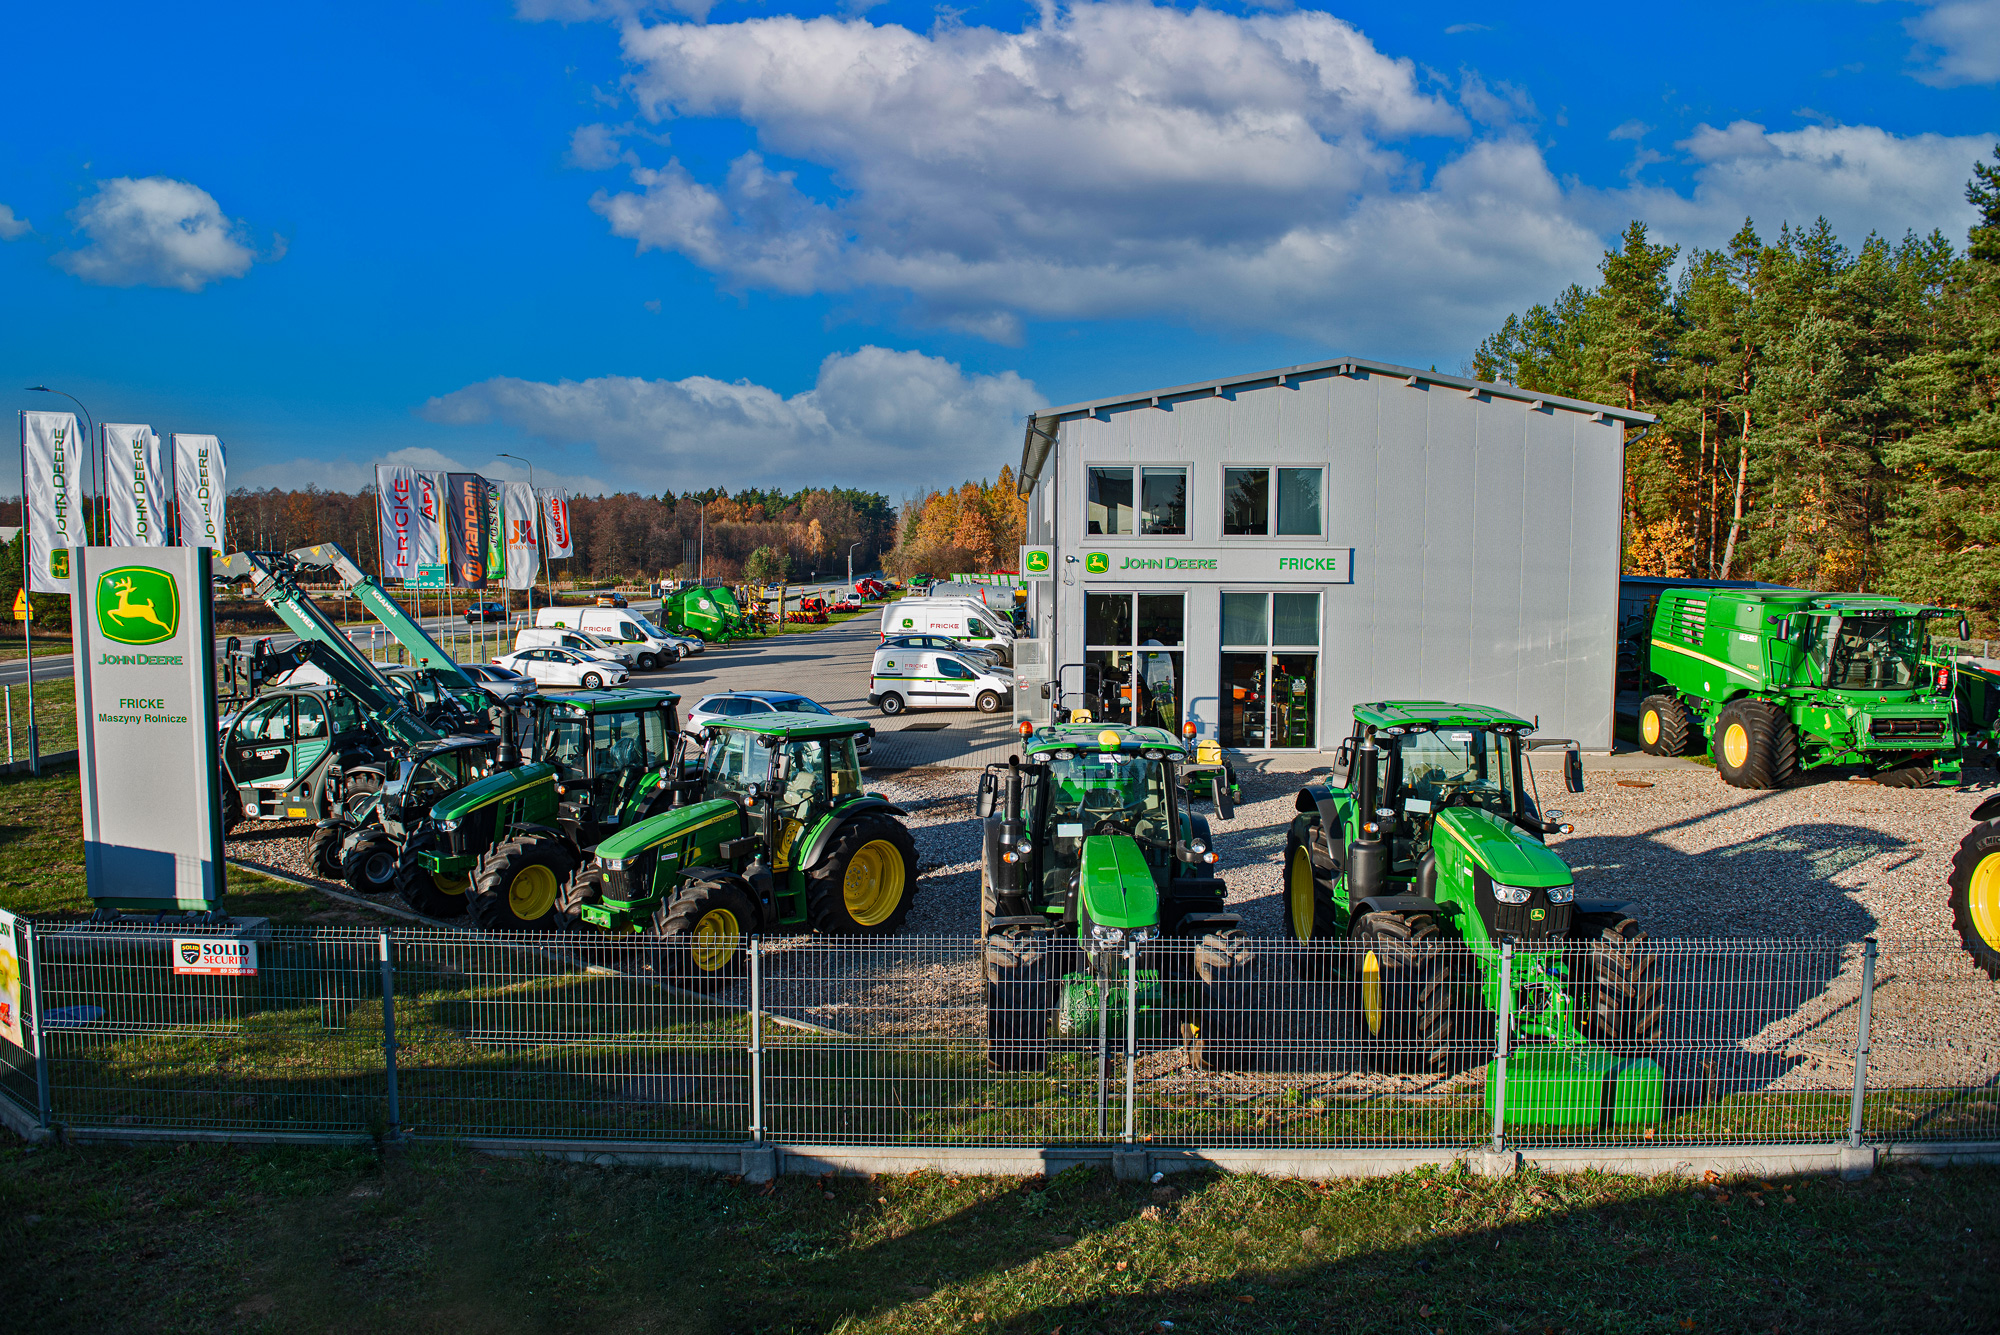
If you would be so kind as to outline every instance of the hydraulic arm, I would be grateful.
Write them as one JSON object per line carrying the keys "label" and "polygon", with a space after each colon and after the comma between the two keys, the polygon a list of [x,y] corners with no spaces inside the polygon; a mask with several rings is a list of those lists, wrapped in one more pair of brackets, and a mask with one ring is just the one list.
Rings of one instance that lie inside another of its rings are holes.
{"label": "hydraulic arm", "polygon": [[287,557],[299,566],[332,569],[345,591],[357,598],[410,654],[412,665],[432,671],[449,690],[475,690],[477,685],[405,609],[393,598],[337,544],[325,543],[292,550]]}

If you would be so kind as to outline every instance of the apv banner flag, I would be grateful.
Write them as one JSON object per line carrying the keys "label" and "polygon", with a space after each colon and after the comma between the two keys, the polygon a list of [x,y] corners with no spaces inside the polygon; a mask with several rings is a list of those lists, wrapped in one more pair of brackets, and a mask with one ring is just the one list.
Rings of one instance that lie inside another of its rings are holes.
{"label": "apv banner flag", "polygon": [[71,549],[82,545],[81,514],[76,505],[84,451],[79,441],[75,417],[72,413],[26,412],[21,413],[23,464],[28,513],[30,586],[34,592],[70,593]]}
{"label": "apv banner flag", "polygon": [[405,466],[375,466],[378,500],[378,528],[383,578],[410,580],[415,578],[414,528],[417,520],[415,470]]}
{"label": "apv banner flag", "polygon": [[573,546],[568,497],[566,491],[549,490],[542,493],[542,505],[547,528],[547,554],[552,559],[573,557]]}
{"label": "apv banner flag", "polygon": [[107,467],[110,545],[117,546],[165,546],[165,489],[161,466],[159,438],[149,425],[106,423],[104,429]]}
{"label": "apv banner flag", "polygon": [[539,554],[535,498],[528,483],[504,483],[504,512],[507,589],[532,589],[536,579]]}
{"label": "apv banner flag", "polygon": [[416,495],[416,516],[413,549],[415,563],[419,565],[438,564],[444,541],[441,534],[442,498],[445,486],[445,474],[433,472],[420,472],[415,475]]}
{"label": "apv banner flag", "polygon": [[225,550],[226,459],[224,447],[217,436],[174,433],[171,438],[176,499],[179,513],[178,546],[208,547],[220,552]]}
{"label": "apv banner flag", "polygon": [[444,495],[445,511],[446,555],[452,586],[464,589],[485,589],[487,585],[487,531],[489,485],[482,476],[470,473],[447,474],[447,484]]}

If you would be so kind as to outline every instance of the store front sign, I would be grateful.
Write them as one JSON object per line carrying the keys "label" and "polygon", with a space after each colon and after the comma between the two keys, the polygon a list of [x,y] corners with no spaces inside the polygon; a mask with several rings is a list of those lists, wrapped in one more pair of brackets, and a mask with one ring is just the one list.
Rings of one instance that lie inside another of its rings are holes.
{"label": "store front sign", "polygon": [[1344,584],[1353,582],[1353,548],[1270,550],[1239,548],[1162,552],[1156,547],[1118,551],[1085,551],[1082,563],[1086,577],[1127,581],[1138,580],[1181,581],[1192,579],[1229,582],[1293,582],[1309,584]]}

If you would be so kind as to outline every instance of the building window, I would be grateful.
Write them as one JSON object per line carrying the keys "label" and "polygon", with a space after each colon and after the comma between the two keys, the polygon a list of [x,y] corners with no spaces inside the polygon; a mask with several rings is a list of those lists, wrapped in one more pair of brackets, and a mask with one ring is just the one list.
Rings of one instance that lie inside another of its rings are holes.
{"label": "building window", "polygon": [[1322,533],[1322,493],[1324,470],[1316,467],[1229,467],[1224,470],[1222,530],[1225,536],[1321,537]]}
{"label": "building window", "polygon": [[1104,536],[1176,536],[1186,534],[1187,471],[1185,467],[1090,467],[1088,473],[1086,530],[1089,535]]}
{"label": "building window", "polygon": [[1090,708],[1093,720],[1161,726],[1178,736],[1183,713],[1185,594],[1090,592],[1085,597],[1085,664],[1082,682],[1064,681],[1066,691],[1082,688],[1084,700],[1066,694],[1065,706]]}
{"label": "building window", "polygon": [[1317,673],[1320,597],[1318,593],[1225,591],[1221,594],[1223,639],[1220,670],[1221,719],[1219,740],[1226,747],[1246,749],[1312,748],[1317,746]]}

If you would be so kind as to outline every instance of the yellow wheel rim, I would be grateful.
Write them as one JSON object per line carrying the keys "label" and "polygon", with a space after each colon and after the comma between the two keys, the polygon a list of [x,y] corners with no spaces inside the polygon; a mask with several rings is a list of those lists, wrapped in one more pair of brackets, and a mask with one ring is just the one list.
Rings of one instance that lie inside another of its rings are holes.
{"label": "yellow wheel rim", "polygon": [[1741,768],[1747,763],[1748,751],[1748,739],[1747,730],[1741,723],[1732,723],[1724,730],[1722,750],[1725,761],[1733,768]]}
{"label": "yellow wheel rim", "polygon": [[842,889],[844,905],[850,918],[860,926],[878,926],[890,917],[902,900],[905,882],[905,871],[900,853],[891,842],[877,839],[863,845],[853,856],[846,871]]}
{"label": "yellow wheel rim", "polygon": [[1971,879],[1969,898],[1969,909],[1974,929],[1985,944],[1991,949],[2000,950],[2000,853],[1982,858]]}
{"label": "yellow wheel rim", "polygon": [[554,906],[559,890],[558,882],[552,870],[539,864],[531,864],[517,873],[509,883],[507,901],[511,914],[523,921],[534,921],[548,914]]}
{"label": "yellow wheel rim", "polygon": [[470,876],[452,877],[431,873],[434,889],[439,893],[450,896],[462,896],[468,891]]}
{"label": "yellow wheel rim", "polygon": [[1302,942],[1313,939],[1316,892],[1309,853],[1302,847],[1295,850],[1289,878],[1289,906],[1294,937]]}
{"label": "yellow wheel rim", "polygon": [[1658,744],[1661,732],[1661,723],[1658,711],[1649,709],[1642,714],[1641,725],[1642,740],[1648,747]]}
{"label": "yellow wheel rim", "polygon": [[706,912],[697,921],[693,931],[692,960],[697,969],[710,973],[719,972],[728,966],[739,949],[740,930],[737,918],[728,909],[716,908]]}
{"label": "yellow wheel rim", "polygon": [[1365,956],[1362,966],[1362,1004],[1365,1021],[1370,1037],[1378,1037],[1382,1034],[1384,1016],[1383,993],[1380,961],[1372,950]]}

